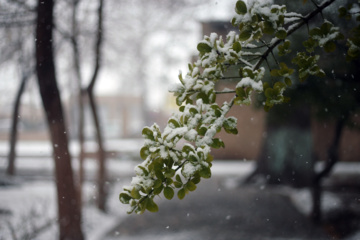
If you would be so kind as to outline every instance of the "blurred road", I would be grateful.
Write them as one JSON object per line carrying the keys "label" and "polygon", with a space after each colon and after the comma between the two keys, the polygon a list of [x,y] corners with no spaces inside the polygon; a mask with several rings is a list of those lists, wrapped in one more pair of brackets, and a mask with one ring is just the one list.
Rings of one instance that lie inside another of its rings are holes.
{"label": "blurred road", "polygon": [[189,194],[182,200],[174,199],[170,201],[163,199],[157,202],[160,209],[158,213],[151,213],[147,212],[142,215],[130,215],[122,221],[105,236],[107,240],[119,239],[126,240],[163,240],[167,239],[176,240],[240,240],[291,239],[295,240],[306,239],[332,239],[323,229],[314,225],[292,205],[290,199],[274,188],[261,188],[254,186],[245,186],[237,187],[231,182],[231,178],[217,176],[207,180],[203,180],[196,191]]}

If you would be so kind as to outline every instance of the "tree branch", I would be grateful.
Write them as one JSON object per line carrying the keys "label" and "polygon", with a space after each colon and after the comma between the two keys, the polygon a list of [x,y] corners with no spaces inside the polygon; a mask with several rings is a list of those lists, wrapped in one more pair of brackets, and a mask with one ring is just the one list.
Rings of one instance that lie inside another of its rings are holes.
{"label": "tree branch", "polygon": [[[328,0],[326,1],[325,1],[320,5],[313,11],[304,17],[301,22],[296,23],[290,26],[287,30],[287,36],[289,36],[304,25],[305,24],[312,18],[316,16],[317,14],[321,13],[323,9],[324,9],[333,3],[336,0]],[[273,49],[283,41],[283,39],[274,38],[274,41],[270,44],[268,49],[263,53],[263,57],[259,60],[253,68],[253,70],[255,70],[259,68],[264,60],[273,50]]]}
{"label": "tree branch", "polygon": [[101,62],[101,48],[103,40],[103,0],[99,0],[98,15],[98,20],[97,37],[95,45],[95,63],[94,70],[90,83],[87,88],[88,92],[93,91],[94,86],[96,81],[100,66]]}

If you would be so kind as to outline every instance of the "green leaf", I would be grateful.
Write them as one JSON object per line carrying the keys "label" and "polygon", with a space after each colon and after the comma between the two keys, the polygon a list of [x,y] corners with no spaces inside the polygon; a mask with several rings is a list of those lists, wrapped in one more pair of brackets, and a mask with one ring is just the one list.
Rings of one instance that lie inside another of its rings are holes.
{"label": "green leaf", "polygon": [[270,35],[274,33],[274,31],[275,31],[271,22],[267,22],[267,21],[263,23],[262,27],[263,31],[265,34],[269,34]]}
{"label": "green leaf", "polygon": [[285,80],[284,80],[287,86],[291,86],[292,84],[292,82],[290,78],[288,77],[286,77]]}
{"label": "green leaf", "polygon": [[236,119],[232,118],[228,118],[224,121],[223,126],[224,128],[227,133],[233,134],[237,134],[238,132],[238,131],[236,127]]}
{"label": "green leaf", "polygon": [[169,118],[168,124],[169,126],[173,126],[175,128],[179,128],[180,126],[179,122],[173,118],[171,118],[170,120]]}
{"label": "green leaf", "polygon": [[213,148],[216,148],[217,149],[221,147],[225,147],[225,144],[224,143],[221,139],[215,138],[213,140],[212,138],[212,143],[209,145]]}
{"label": "green leaf", "polygon": [[[279,15],[278,18],[278,20],[276,21],[278,25],[284,25],[285,16],[283,15]],[[281,8],[282,13],[285,13],[286,11],[286,7],[282,9]]]}
{"label": "green leaf", "polygon": [[278,14],[279,10],[279,6],[275,5],[276,6],[272,6],[271,9],[271,13],[275,13]]}
{"label": "green leaf", "polygon": [[138,214],[143,214],[146,209],[146,208],[145,204],[146,206],[146,201],[142,201],[144,202],[139,203],[139,205],[138,205],[136,210],[134,211]]}
{"label": "green leaf", "polygon": [[259,28],[258,30],[253,32],[253,39],[258,40],[263,36],[262,32]]}
{"label": "green leaf", "polygon": [[211,109],[213,109],[216,117],[220,117],[222,113],[221,110],[221,108],[217,105],[213,105],[212,104]]}
{"label": "green leaf", "polygon": [[201,180],[201,178],[198,174],[198,176],[196,176],[191,180],[194,184],[198,184]]}
{"label": "green leaf", "polygon": [[191,162],[195,163],[199,161],[198,160],[196,156],[192,154],[188,156],[188,160]]}
{"label": "green leaf", "polygon": [[165,177],[161,170],[156,170],[155,173],[156,177],[162,181],[166,178]]}
{"label": "green leaf", "polygon": [[269,84],[268,82],[264,82],[263,85],[263,91],[264,91],[271,86]]}
{"label": "green leaf", "polygon": [[329,41],[327,42],[326,42],[324,46],[324,50],[329,53],[334,51],[336,49],[336,45],[333,41]]}
{"label": "green leaf", "polygon": [[165,186],[161,185],[157,188],[154,188],[153,193],[155,195],[159,195],[162,191],[164,187]]}
{"label": "green leaf", "polygon": [[265,96],[268,98],[273,98],[275,94],[273,89],[269,87],[269,89],[268,87],[265,91]]}
{"label": "green leaf", "polygon": [[148,211],[153,212],[158,212],[158,209],[159,211],[157,204],[152,200],[154,199],[146,198],[144,202],[145,202],[145,206]]}
{"label": "green leaf", "polygon": [[271,76],[275,77],[279,76],[279,70],[277,69],[272,69],[270,73]]}
{"label": "green leaf", "polygon": [[239,42],[235,42],[232,47],[233,47],[234,51],[238,52],[237,53],[241,51],[242,48],[240,43]]}
{"label": "green leaf", "polygon": [[303,46],[305,47],[307,51],[311,53],[312,51],[313,53],[314,49],[318,44],[319,43],[312,38],[307,39],[309,40],[303,42]]}
{"label": "green leaf", "polygon": [[197,46],[198,51],[203,54],[206,53],[207,53],[211,52],[212,48],[206,43],[200,42]]}
{"label": "green leaf", "polygon": [[163,159],[159,158],[155,159],[154,159],[152,163],[153,165],[153,166],[152,170],[157,171],[162,171],[163,167]]}
{"label": "green leaf", "polygon": [[200,127],[197,131],[200,136],[204,136],[206,133],[208,129],[206,127],[202,126],[203,127]]}
{"label": "green leaf", "polygon": [[182,183],[182,180],[179,174],[177,174],[175,178],[176,180],[177,181],[181,183]]}
{"label": "green leaf", "polygon": [[314,36],[321,36],[322,34],[322,32],[320,28],[313,28],[315,29],[311,29],[309,32],[309,35],[313,37]]}
{"label": "green leaf", "polygon": [[190,181],[186,183],[186,188],[190,191],[195,191],[197,187],[194,182]]}
{"label": "green leaf", "polygon": [[252,79],[256,78],[255,77],[255,75],[253,71],[249,68],[242,68],[242,73],[241,71],[242,77],[250,77]]}
{"label": "green leaf", "polygon": [[290,49],[291,42],[289,40],[285,40],[284,45],[283,43],[284,48],[288,49],[289,47]]}
{"label": "green leaf", "polygon": [[224,128],[227,133],[237,135],[238,134],[238,130],[235,128]]}
{"label": "green leaf", "polygon": [[246,94],[244,89],[242,88],[244,87],[240,87],[236,88],[236,95],[241,99],[242,99],[246,98]]}
{"label": "green leaf", "polygon": [[189,71],[192,72],[193,71],[193,67],[189,62],[188,67]]}
{"label": "green leaf", "polygon": [[140,199],[141,197],[140,192],[139,194],[139,190],[138,190],[134,187],[131,192],[131,197],[135,199]]}
{"label": "green leaf", "polygon": [[243,15],[247,13],[247,7],[244,1],[240,0],[236,2],[235,10],[237,14]]}
{"label": "green leaf", "polygon": [[319,70],[316,74],[317,77],[325,77],[326,76],[325,72],[321,69],[319,69]]}
{"label": "green leaf", "polygon": [[347,53],[350,58],[351,59],[355,59],[359,54],[360,56],[360,52],[359,49],[355,48],[349,48],[347,52]]}
{"label": "green leaf", "polygon": [[126,193],[120,193],[119,198],[120,202],[124,204],[129,204],[129,203],[132,198],[131,196]]}
{"label": "green leaf", "polygon": [[196,98],[198,99],[202,99],[205,104],[209,104],[210,102],[209,96],[203,92],[202,92],[198,93],[198,94]]}
{"label": "green leaf", "polygon": [[165,183],[168,187],[170,185],[173,184],[173,182],[172,178],[166,178]]}
{"label": "green leaf", "polygon": [[194,147],[188,144],[187,144],[183,146],[182,151],[183,152],[187,154],[189,154],[191,152],[195,152],[195,151]]}
{"label": "green leaf", "polygon": [[280,65],[280,70],[278,72],[279,75],[282,76],[286,77],[292,74],[293,74],[294,70],[295,69],[288,68],[286,64],[283,62],[282,62],[278,65]]}
{"label": "green leaf", "polygon": [[243,32],[242,30],[239,36],[239,40],[241,41],[245,41],[249,39],[251,37],[252,33],[251,29],[246,28],[245,30],[244,28]]}
{"label": "green leaf", "polygon": [[234,104],[237,105],[242,105],[243,101],[243,99],[239,97],[236,97],[234,100]]}
{"label": "green leaf", "polygon": [[291,51],[290,47],[291,43],[289,40],[285,40],[284,44],[278,46],[279,53],[278,51],[279,56],[283,56],[291,52]]}
{"label": "green leaf", "polygon": [[207,179],[211,177],[211,172],[210,168],[205,167],[199,171],[200,177]]}
{"label": "green leaf", "polygon": [[162,181],[160,179],[156,179],[154,182],[153,188],[158,188],[162,185]]}
{"label": "green leaf", "polygon": [[275,92],[279,92],[283,89],[287,87],[286,86],[283,82],[276,82],[274,85],[273,89],[277,91]]}
{"label": "green leaf", "polygon": [[147,139],[153,140],[154,142],[154,139],[153,132],[150,128],[147,127],[143,128],[142,132],[142,136]]}
{"label": "green leaf", "polygon": [[147,158],[150,153],[147,146],[145,146],[141,148],[140,153],[140,157],[144,160]]}
{"label": "green leaf", "polygon": [[174,180],[173,185],[177,188],[181,188],[183,185],[181,182],[175,181]]}
{"label": "green leaf", "polygon": [[164,174],[164,176],[168,178],[172,178],[175,174],[175,170],[173,169],[167,169]]}
{"label": "green leaf", "polygon": [[148,176],[149,173],[146,168],[140,165],[138,165],[137,168],[141,169],[141,170],[143,174],[142,175]]}
{"label": "green leaf", "polygon": [[330,32],[333,26],[334,25],[329,22],[325,22],[321,25],[320,29],[322,34],[324,34],[324,35]]}
{"label": "green leaf", "polygon": [[287,32],[285,30],[281,29],[282,30],[277,31],[275,35],[277,38],[281,39],[285,39],[287,36]]}
{"label": "green leaf", "polygon": [[209,103],[214,103],[216,100],[216,93],[215,95],[214,91],[211,91],[208,93],[209,97]]}
{"label": "green leaf", "polygon": [[164,191],[163,193],[166,199],[171,200],[173,198],[174,194],[174,190],[170,187],[166,187],[165,186]]}
{"label": "green leaf", "polygon": [[181,200],[185,197],[186,193],[185,189],[183,188],[179,190],[177,194],[178,198]]}
{"label": "green leaf", "polygon": [[195,116],[198,112],[198,111],[195,107],[191,107],[189,110],[189,112],[193,115],[191,116]]}
{"label": "green leaf", "polygon": [[232,24],[235,28],[236,24],[236,18],[234,16],[231,21]]}
{"label": "green leaf", "polygon": [[208,154],[206,159],[205,160],[206,162],[211,163],[213,160],[213,156],[210,154]]}
{"label": "green leaf", "polygon": [[303,71],[299,73],[299,79],[301,83],[305,81],[309,76],[309,74],[310,73],[306,72]]}

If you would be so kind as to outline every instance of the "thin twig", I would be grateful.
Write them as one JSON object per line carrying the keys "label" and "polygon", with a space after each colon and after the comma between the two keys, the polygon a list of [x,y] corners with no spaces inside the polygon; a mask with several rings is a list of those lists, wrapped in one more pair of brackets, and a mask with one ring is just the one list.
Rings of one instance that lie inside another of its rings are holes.
{"label": "thin twig", "polygon": [[234,90],[225,90],[223,91],[215,91],[215,94],[223,94],[236,93],[236,91]]}
{"label": "thin twig", "polygon": [[[308,22],[310,19],[314,17],[318,14],[324,9],[333,3],[336,0],[327,0],[329,1],[324,1],[322,4],[318,6],[319,7],[307,15],[303,18],[303,21],[297,23],[290,26],[289,27],[287,31],[287,36],[289,36],[293,33],[298,29]],[[277,39],[275,38],[274,42],[272,42],[267,50],[263,53],[263,57],[260,59],[259,60],[253,68],[253,70],[255,70],[259,68],[264,60],[273,49],[284,40],[280,39]]]}

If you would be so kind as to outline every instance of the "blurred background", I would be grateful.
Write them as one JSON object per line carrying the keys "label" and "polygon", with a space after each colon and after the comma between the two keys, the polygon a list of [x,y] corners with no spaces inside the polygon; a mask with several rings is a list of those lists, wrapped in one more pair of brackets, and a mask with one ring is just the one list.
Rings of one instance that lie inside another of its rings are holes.
{"label": "blurred background", "polygon": [[[186,72],[188,62],[195,60],[197,54],[196,45],[204,36],[214,32],[225,37],[229,30],[235,30],[229,22],[234,14],[235,1],[229,0],[196,1],[184,0],[171,1],[167,0],[104,0],[101,18],[101,46],[99,42],[99,1],[65,0],[56,2],[54,10],[53,47],[57,82],[64,112],[65,134],[69,140],[69,147],[74,175],[84,192],[84,204],[93,204],[101,198],[98,190],[104,188],[110,198],[109,202],[98,205],[100,210],[114,213],[106,218],[94,210],[86,210],[87,231],[96,240],[94,228],[98,223],[94,218],[117,222],[119,216],[124,216],[124,209],[118,206],[117,195],[133,174],[133,167],[140,162],[139,151],[143,143],[141,132],[143,127],[156,123],[163,128],[171,114],[177,110],[175,100],[167,90],[170,85],[178,82],[179,71]],[[293,187],[310,189],[315,186],[313,180],[326,166],[330,149],[338,149],[336,176],[324,185],[337,187],[330,190],[346,197],[334,200],[338,205],[342,201],[351,201],[351,212],[359,211],[359,169],[358,162],[360,158],[359,71],[356,66],[334,61],[329,64],[324,60],[323,65],[332,75],[323,80],[321,88],[317,79],[310,79],[308,83],[293,86],[289,93],[294,102],[265,113],[260,106],[262,97],[254,96],[254,106],[235,106],[230,114],[237,117],[239,134],[235,136],[219,133],[227,148],[212,151],[218,163],[214,165],[214,173],[231,177],[237,183],[241,182],[252,183],[263,188],[265,183],[287,184]],[[6,232],[0,239],[16,239],[11,229],[20,229],[24,221],[18,216],[25,216],[29,223],[35,219],[39,227],[31,226],[21,236],[29,236],[43,226],[54,226],[55,212],[54,187],[50,180],[54,180],[53,150],[58,146],[51,141],[40,95],[36,72],[35,45],[37,41],[35,34],[37,13],[35,0],[0,0],[0,211],[0,217],[4,217],[0,230]],[[97,108],[98,126],[94,117],[90,97],[85,96],[94,82],[93,94]],[[23,209],[19,209],[22,190],[26,192],[30,199]],[[217,89],[231,88],[237,84],[232,81],[217,83]],[[359,216],[355,215],[353,227],[344,236],[359,230]],[[341,53],[337,52],[332,55],[324,55],[324,59],[336,59]],[[103,164],[106,177],[99,177],[98,168]],[[216,99],[220,103],[227,100],[228,96],[221,95]],[[44,215],[44,205],[49,205],[52,210]],[[334,12],[334,8],[324,13],[330,16]],[[23,186],[18,191],[8,186]],[[296,4],[290,4],[289,9],[296,9]],[[300,33],[293,38],[302,39]],[[305,214],[310,214],[311,210],[307,209]],[[39,208],[39,195],[42,201]],[[311,203],[303,202],[308,207]],[[274,1],[279,4],[285,1]]]}
{"label": "blurred background", "polygon": [[[95,88],[102,128],[106,139],[127,138],[139,137],[143,126],[157,121],[164,122],[163,118],[167,118],[174,109],[172,100],[166,91],[170,83],[176,82],[179,69],[185,71],[192,55],[196,53],[196,42],[202,38],[201,22],[212,20],[229,18],[232,13],[231,1],[220,3],[199,2],[195,4],[185,1],[170,2],[166,1],[141,2],[133,1],[108,1],[104,6],[103,25],[102,66]],[[34,10],[36,2],[29,0],[26,6],[33,9],[28,10],[19,3],[2,1],[1,32],[3,40],[1,45],[1,139],[7,139],[10,128],[12,111],[17,91],[23,77],[28,78],[21,101],[21,110],[19,116],[19,139],[46,140],[46,129],[34,71],[31,71],[35,64],[34,40],[34,21],[36,17]],[[76,104],[79,87],[74,67],[73,49],[70,34],[74,33],[78,40],[78,52],[81,62],[82,88],[89,84],[93,66],[97,25],[96,18],[97,1],[79,1],[76,14],[76,34],[73,30],[73,1],[59,1],[56,5],[54,15],[56,27],[54,31],[54,49],[56,57],[57,76],[63,104],[66,111],[69,138],[75,139],[77,135],[77,108]],[[94,136],[88,114],[85,121],[86,138],[91,140]]]}

